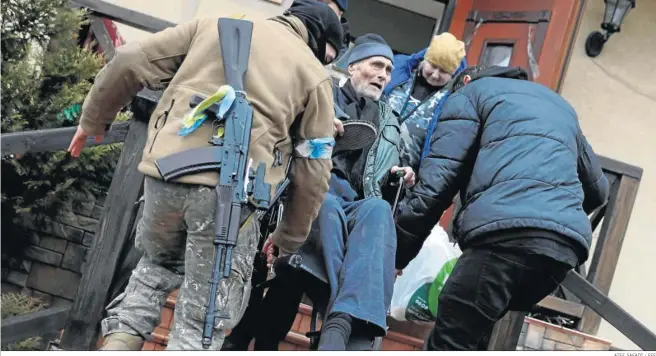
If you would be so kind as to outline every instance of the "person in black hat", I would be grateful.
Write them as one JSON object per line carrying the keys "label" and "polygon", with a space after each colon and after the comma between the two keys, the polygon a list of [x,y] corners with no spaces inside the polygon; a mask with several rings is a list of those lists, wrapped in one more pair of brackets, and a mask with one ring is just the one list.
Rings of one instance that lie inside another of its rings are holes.
{"label": "person in black hat", "polygon": [[[211,119],[187,131],[189,104],[193,97],[221,91],[226,82],[220,47],[229,35],[216,30],[219,17],[193,20],[159,32],[116,49],[116,54],[99,73],[85,100],[77,130],[68,149],[72,157],[79,156],[89,136],[102,137],[120,110],[143,88],[160,88],[164,82],[172,84],[164,91],[155,113],[151,116],[146,147],[140,158],[139,171],[145,175],[143,216],[139,222],[136,239],[143,254],[123,293],[110,302],[100,326],[104,340],[101,350],[138,351],[157,325],[166,296],[174,289],[179,289],[174,319],[167,344],[167,350],[199,350],[209,346],[203,341],[203,305],[207,305],[210,287],[207,282],[212,272],[217,198],[213,190],[218,183],[217,174],[198,173],[188,174],[173,183],[164,180],[156,163],[160,158],[191,149],[211,146],[208,140],[217,134]],[[333,98],[330,78],[324,67],[333,60],[341,47],[342,37],[341,24],[328,5],[314,1],[299,1],[290,8],[287,14],[270,19],[253,20],[248,65],[242,88],[253,103],[252,114],[253,130],[261,130],[261,140],[252,139],[249,146],[249,156],[256,167],[260,162],[266,167],[266,180],[275,186],[288,176],[291,182],[287,207],[276,230],[270,239],[284,255],[292,253],[304,242],[328,188],[333,132]],[[225,316],[213,326],[214,337],[209,350],[220,350],[226,332],[236,324],[243,314],[250,289],[251,262],[257,253],[258,220],[245,217],[255,214],[250,205],[244,205],[238,240],[233,252],[231,273],[220,284],[216,293],[216,314]]]}
{"label": "person in black hat", "polygon": [[348,0],[317,0],[323,2],[329,5],[337,15],[340,19],[344,38],[342,45],[342,50],[338,53],[337,58],[341,58],[348,50],[351,44],[355,39],[350,33],[350,26],[344,14],[348,8]]}
{"label": "person in black hat", "polygon": [[347,11],[348,5],[348,0],[318,0],[327,4],[334,10],[338,17],[342,18],[343,14]]}
{"label": "person in black hat", "polygon": [[[331,14],[327,9],[333,7],[322,5],[318,7],[315,0],[295,0],[292,4],[289,9],[284,12],[283,16],[293,16],[299,19],[307,29],[308,37],[308,45],[312,50],[316,57],[321,60],[324,65],[330,64],[342,50],[344,38],[344,33],[339,22],[335,21]],[[281,17],[277,17],[273,19],[281,19]]]}

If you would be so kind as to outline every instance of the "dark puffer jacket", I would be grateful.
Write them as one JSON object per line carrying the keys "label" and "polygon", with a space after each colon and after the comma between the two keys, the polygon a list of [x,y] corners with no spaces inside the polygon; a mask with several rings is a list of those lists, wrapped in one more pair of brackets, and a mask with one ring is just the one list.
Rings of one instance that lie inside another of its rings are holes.
{"label": "dark puffer jacket", "polygon": [[572,239],[583,247],[587,257],[591,242],[592,232],[587,215],[608,199],[608,183],[597,158],[581,131],[575,111],[563,98],[546,87],[536,83],[511,77],[522,72],[517,68],[494,67],[477,73],[471,82],[451,95],[445,104],[431,140],[431,147],[418,172],[418,183],[400,205],[397,220],[398,239],[397,268],[403,268],[416,256],[433,227],[452,202],[459,190],[464,204],[455,218],[453,234],[463,250],[475,240],[489,233],[512,228],[525,228],[551,231]]}

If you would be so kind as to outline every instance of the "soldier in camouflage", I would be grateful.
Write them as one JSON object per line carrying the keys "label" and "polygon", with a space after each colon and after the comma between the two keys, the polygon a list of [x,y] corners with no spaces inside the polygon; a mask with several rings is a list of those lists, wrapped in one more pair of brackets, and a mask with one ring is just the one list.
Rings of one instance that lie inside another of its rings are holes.
{"label": "soldier in camouflage", "polygon": [[[103,335],[122,333],[138,336],[150,334],[154,325],[159,322],[161,306],[172,290],[181,286],[177,300],[174,318],[175,322],[167,346],[167,350],[200,350],[206,301],[209,290],[208,281],[213,265],[215,223],[213,212],[216,208],[216,195],[211,187],[183,184],[172,185],[146,176],[144,188],[145,199],[144,214],[137,227],[136,246],[145,254],[133,272],[126,290],[107,306],[108,317],[101,322]],[[216,300],[217,310],[228,311],[229,319],[217,318],[213,345],[221,345],[225,336],[225,330],[234,327],[244,313],[251,287],[250,280],[259,238],[259,223],[251,217],[241,227],[237,244],[233,251],[231,273],[229,279],[221,279]],[[196,267],[184,273],[185,262]]]}
{"label": "soldier in camouflage", "polygon": [[449,93],[446,87],[447,82],[456,74],[466,67],[464,43],[458,40],[449,33],[444,33],[433,38],[429,47],[412,55],[396,55],[394,59],[394,70],[392,74],[392,79],[385,90],[388,102],[399,116],[399,120],[401,124],[401,160],[417,171],[423,154],[426,138],[432,132],[441,108]]}
{"label": "soldier in camouflage", "polygon": [[[217,91],[225,79],[216,18],[203,18],[178,25],[118,48],[115,55],[97,76],[83,106],[79,125],[69,148],[72,156],[77,158],[90,135],[100,140],[121,108],[130,102],[142,88],[157,89],[166,88],[149,121],[148,135],[138,169],[145,175],[144,214],[137,227],[136,247],[144,254],[131,276],[126,290],[107,306],[107,317],[101,323],[104,340],[101,350],[140,350],[159,322],[161,309],[172,289],[179,288],[173,324],[167,347],[171,350],[200,350],[214,254],[217,171],[185,175],[174,182],[164,182],[155,163],[160,158],[190,149],[209,146],[208,140],[216,133],[212,120],[186,135],[179,135],[189,109],[189,103],[195,95],[206,96]],[[291,182],[284,212],[277,229],[267,240],[279,249],[281,255],[293,253],[305,241],[327,191],[330,176],[334,113],[331,79],[323,66],[333,61],[340,50],[343,39],[340,22],[329,5],[313,0],[296,0],[284,15],[268,19],[254,20],[248,71],[243,85],[253,106],[253,120],[249,156],[255,168],[262,162],[266,167],[265,179],[274,189],[287,175]],[[215,298],[217,313],[211,350],[220,350],[227,330],[233,328],[242,316],[249,298],[254,257],[258,248],[259,226],[251,205],[242,206],[242,217],[237,244],[233,249],[229,278],[220,280]],[[290,76],[275,70],[283,67],[294,75]]]}

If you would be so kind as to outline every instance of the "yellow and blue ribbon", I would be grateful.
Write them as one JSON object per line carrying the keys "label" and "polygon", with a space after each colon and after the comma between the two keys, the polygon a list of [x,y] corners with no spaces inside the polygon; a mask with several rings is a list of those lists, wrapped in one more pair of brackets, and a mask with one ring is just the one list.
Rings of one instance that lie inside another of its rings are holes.
{"label": "yellow and blue ribbon", "polygon": [[224,116],[231,107],[236,97],[235,89],[228,85],[223,85],[211,96],[205,99],[184,116],[182,122],[182,126],[178,133],[181,136],[186,136],[193,132],[206,120],[208,115],[205,110],[216,104],[219,104],[219,108],[216,114],[217,119],[223,119]]}

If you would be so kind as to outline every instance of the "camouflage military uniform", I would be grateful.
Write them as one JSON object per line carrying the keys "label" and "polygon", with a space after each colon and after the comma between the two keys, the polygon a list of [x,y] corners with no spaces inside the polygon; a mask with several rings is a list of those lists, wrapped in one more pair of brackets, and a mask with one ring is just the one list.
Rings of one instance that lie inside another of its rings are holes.
{"label": "camouflage military uniform", "polygon": [[409,81],[393,89],[388,95],[387,101],[392,107],[395,112],[399,113],[399,120],[401,124],[401,153],[400,157],[403,165],[412,167],[416,173],[419,167],[422,151],[426,137],[426,132],[439,102],[442,97],[447,93],[447,89],[442,89],[423,102],[418,101],[410,96],[414,79]]}
{"label": "camouflage military uniform", "polygon": [[[173,326],[169,336],[168,350],[200,350],[205,308],[209,291],[209,278],[213,267],[216,197],[213,188],[198,185],[168,184],[154,178],[146,177],[144,214],[137,228],[136,246],[145,253],[133,272],[125,292],[112,301],[107,308],[108,317],[102,321],[103,336],[119,332],[150,338],[150,334],[159,322],[160,312],[167,296],[173,289],[180,287],[177,300]],[[250,280],[259,237],[257,220],[249,219],[240,230],[238,243],[233,252],[231,276],[221,280],[217,297],[217,309],[228,314],[228,319],[216,319],[213,343],[210,349],[220,350],[225,336],[225,330],[234,327],[244,313],[250,293]]]}

